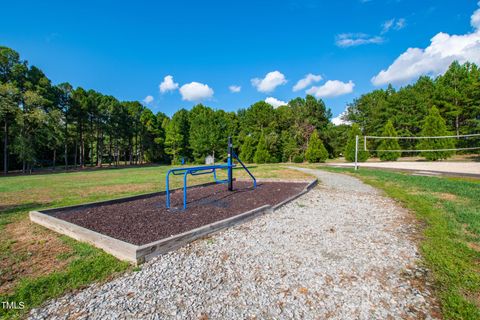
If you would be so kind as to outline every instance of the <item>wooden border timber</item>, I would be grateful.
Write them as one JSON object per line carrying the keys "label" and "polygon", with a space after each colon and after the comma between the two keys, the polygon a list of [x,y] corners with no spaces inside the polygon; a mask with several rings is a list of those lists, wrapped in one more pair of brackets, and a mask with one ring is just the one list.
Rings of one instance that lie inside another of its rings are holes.
{"label": "wooden border timber", "polygon": [[138,246],[119,240],[74,224],[54,217],[45,213],[36,211],[31,211],[29,215],[31,221],[45,227],[58,233],[66,235],[79,241],[86,242],[96,247],[100,248],[118,258],[121,260],[125,260],[133,263],[137,263],[136,254]]}
{"label": "wooden border timber", "polygon": [[260,179],[259,182],[266,182],[270,181],[283,182],[309,182],[307,186],[300,192],[276,205],[265,205],[226,219],[222,220],[179,234],[140,246],[125,242],[88,229],[52,216],[49,214],[62,210],[89,207],[99,205],[110,204],[148,197],[164,193],[166,192],[158,192],[128,197],[105,201],[95,202],[80,205],[30,212],[30,220],[34,222],[58,233],[66,235],[80,241],[85,242],[102,249],[106,252],[120,259],[136,264],[140,264],[162,254],[179,248],[195,240],[205,236],[219,231],[245,222],[253,219],[258,216],[273,212],[282,206],[306,193],[310,190],[318,183],[317,179],[308,181],[304,180],[294,180]]}

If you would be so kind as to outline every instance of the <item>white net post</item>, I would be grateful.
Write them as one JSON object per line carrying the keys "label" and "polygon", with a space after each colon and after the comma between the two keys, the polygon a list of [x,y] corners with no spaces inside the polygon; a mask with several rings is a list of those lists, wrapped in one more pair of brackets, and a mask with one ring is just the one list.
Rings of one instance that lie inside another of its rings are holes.
{"label": "white net post", "polygon": [[358,170],[358,147],[359,137],[360,136],[356,135],[355,142],[355,170]]}

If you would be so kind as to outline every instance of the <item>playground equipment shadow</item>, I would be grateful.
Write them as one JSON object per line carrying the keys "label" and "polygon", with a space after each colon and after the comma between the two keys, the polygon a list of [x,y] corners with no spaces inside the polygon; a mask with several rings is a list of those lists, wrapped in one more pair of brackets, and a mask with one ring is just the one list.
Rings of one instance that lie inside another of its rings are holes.
{"label": "playground equipment shadow", "polygon": [[209,184],[196,186],[189,188],[188,209],[182,210],[182,189],[177,189],[171,193],[171,209],[165,208],[165,193],[161,192],[102,202],[30,213],[31,220],[53,230],[90,243],[122,259],[135,263],[141,263],[155,256],[177,248],[189,242],[213,232],[242,222],[274,209],[306,192],[315,185],[316,181],[289,182],[273,181],[260,181],[254,190],[251,181],[235,181],[233,192],[229,192],[224,184]]}

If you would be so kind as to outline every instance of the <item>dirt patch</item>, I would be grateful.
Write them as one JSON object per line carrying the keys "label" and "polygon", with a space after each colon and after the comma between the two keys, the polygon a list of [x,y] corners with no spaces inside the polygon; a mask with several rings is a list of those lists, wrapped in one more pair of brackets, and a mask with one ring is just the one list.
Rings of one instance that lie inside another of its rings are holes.
{"label": "dirt patch", "polygon": [[480,252],[480,245],[476,243],[470,242],[469,243],[468,241],[467,246],[470,248],[478,252]]}
{"label": "dirt patch", "polygon": [[10,192],[4,192],[0,193],[0,203],[2,204],[2,208],[0,211],[7,210],[14,206],[25,203],[38,203],[39,205],[43,205],[51,203],[53,199],[50,189],[46,188],[42,189],[29,189],[27,192],[26,190]]}
{"label": "dirt patch", "polygon": [[436,197],[437,197],[443,200],[452,201],[458,202],[459,199],[458,198],[456,195],[448,193],[434,193]]}
{"label": "dirt patch", "polygon": [[67,260],[58,260],[59,254],[68,254],[72,250],[59,239],[57,235],[30,222],[27,218],[13,222],[5,226],[0,239],[3,251],[0,255],[0,295],[11,293],[19,280],[30,277],[36,277],[48,274],[55,271],[62,270],[70,262]]}
{"label": "dirt patch", "polygon": [[463,297],[464,295],[465,299],[469,301],[479,308],[480,308],[480,293],[478,292],[463,292]]}
{"label": "dirt patch", "polygon": [[139,199],[108,204],[62,210],[51,214],[56,217],[89,229],[133,244],[140,245],[155,241],[237,215],[244,212],[266,205],[275,205],[302,191],[307,183],[275,182],[263,182],[257,184],[257,188],[253,190],[251,181],[235,181],[233,192],[228,191],[226,185],[222,184],[205,185],[189,188],[188,195],[187,210],[182,210],[183,200],[183,190],[177,190],[171,194],[171,210],[165,207],[166,199],[165,195],[153,195]]}
{"label": "dirt patch", "polygon": [[462,231],[463,233],[466,237],[474,239],[478,239],[480,237],[477,234],[469,230],[468,231],[469,225],[467,224],[462,224]]}

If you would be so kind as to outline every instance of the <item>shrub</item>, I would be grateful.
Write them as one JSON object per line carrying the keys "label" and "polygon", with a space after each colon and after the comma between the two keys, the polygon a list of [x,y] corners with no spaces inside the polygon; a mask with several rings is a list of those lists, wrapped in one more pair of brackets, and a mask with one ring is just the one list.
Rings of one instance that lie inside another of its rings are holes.
{"label": "shrub", "polygon": [[310,137],[308,142],[308,146],[305,155],[306,160],[311,163],[325,162],[325,161],[328,157],[328,153],[321,139],[319,138],[317,130],[314,130]]}
{"label": "shrub", "polygon": [[[354,123],[351,128],[350,131],[348,141],[345,150],[345,158],[346,160],[351,162],[355,161],[355,140],[357,135],[360,137],[362,134],[359,125]],[[367,160],[369,157],[369,153],[362,148],[361,148],[359,144],[357,159],[359,162],[363,162]]]}
{"label": "shrub", "polygon": [[[401,149],[397,139],[383,139],[378,148],[380,150],[399,150]],[[378,151],[378,155],[382,161],[395,161],[401,156],[401,152],[384,152]],[[383,131],[382,135],[385,136],[397,137],[398,136],[396,131],[391,120],[389,120],[386,124]]]}
{"label": "shrub", "polygon": [[304,158],[302,154],[296,154],[298,155],[294,155],[293,158],[293,162],[296,163],[302,163],[304,162]]}
{"label": "shrub", "polygon": [[244,141],[244,142],[241,147],[240,158],[243,162],[249,163],[253,162],[255,153],[254,139],[250,136],[247,136]]}
{"label": "shrub", "polygon": [[256,163],[268,163],[270,160],[270,155],[268,151],[264,135],[262,134],[259,140],[256,151],[254,157],[255,164]]}
{"label": "shrub", "polygon": [[[451,134],[447,129],[446,122],[441,116],[439,111],[436,107],[432,107],[429,112],[424,121],[423,128],[422,126],[421,136],[446,136]],[[417,144],[417,148],[423,150],[446,149],[450,149],[455,148],[455,142],[451,139],[423,139]],[[454,151],[436,151],[432,152],[424,152],[420,154],[428,160],[436,161],[442,159],[446,159],[454,154]]]}

